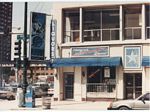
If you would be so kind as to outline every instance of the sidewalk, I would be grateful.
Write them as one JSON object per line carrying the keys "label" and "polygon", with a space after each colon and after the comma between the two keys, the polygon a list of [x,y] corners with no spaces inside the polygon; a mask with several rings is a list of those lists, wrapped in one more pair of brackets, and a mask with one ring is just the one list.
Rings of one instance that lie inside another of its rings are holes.
{"label": "sidewalk", "polygon": [[[107,110],[108,105],[109,107],[110,102],[106,101],[98,101],[94,102],[86,101],[88,102],[84,101],[80,102],[74,101],[52,101],[51,106],[51,110]],[[5,100],[0,100],[0,110],[43,110],[42,105],[42,100],[43,99],[40,98],[36,99],[36,107],[34,108],[19,108],[17,104],[17,101],[15,100],[11,101]]]}

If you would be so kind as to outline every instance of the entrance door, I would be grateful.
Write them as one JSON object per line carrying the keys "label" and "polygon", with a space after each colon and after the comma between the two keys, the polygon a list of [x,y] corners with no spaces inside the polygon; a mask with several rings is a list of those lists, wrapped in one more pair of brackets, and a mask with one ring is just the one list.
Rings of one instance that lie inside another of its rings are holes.
{"label": "entrance door", "polygon": [[141,95],[142,93],[142,74],[140,73],[135,74],[131,73],[132,74],[128,73],[123,75],[125,76],[125,80],[124,78],[125,83],[124,81],[125,87],[125,98],[128,99],[134,99]]}
{"label": "entrance door", "polygon": [[74,74],[72,73],[64,73],[64,99],[72,99],[75,97],[73,96],[74,90]]}

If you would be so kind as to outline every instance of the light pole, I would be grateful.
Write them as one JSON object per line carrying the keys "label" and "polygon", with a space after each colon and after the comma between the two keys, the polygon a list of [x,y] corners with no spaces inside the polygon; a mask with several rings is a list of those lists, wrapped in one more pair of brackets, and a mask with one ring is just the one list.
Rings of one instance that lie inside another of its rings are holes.
{"label": "light pole", "polygon": [[25,106],[25,96],[27,84],[27,64],[28,60],[27,55],[27,10],[28,6],[27,8],[27,2],[25,2],[25,8],[24,23],[24,43],[23,48],[24,52],[23,59],[23,105],[21,106]]}

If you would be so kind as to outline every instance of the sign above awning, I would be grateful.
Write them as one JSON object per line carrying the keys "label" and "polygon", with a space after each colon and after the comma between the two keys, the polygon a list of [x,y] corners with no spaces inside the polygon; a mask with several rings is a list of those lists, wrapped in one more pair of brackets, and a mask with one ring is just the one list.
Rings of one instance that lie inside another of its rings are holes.
{"label": "sign above awning", "polygon": [[58,67],[73,66],[118,66],[122,65],[121,57],[101,57],[97,58],[58,58],[53,61],[52,66],[53,67]]}
{"label": "sign above awning", "polygon": [[142,61],[142,66],[149,66],[150,68],[150,56],[143,56]]}

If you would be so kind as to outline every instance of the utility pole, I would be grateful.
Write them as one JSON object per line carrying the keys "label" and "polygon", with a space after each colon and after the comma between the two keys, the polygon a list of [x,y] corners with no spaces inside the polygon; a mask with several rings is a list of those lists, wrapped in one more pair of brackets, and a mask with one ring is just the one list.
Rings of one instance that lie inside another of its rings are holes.
{"label": "utility pole", "polygon": [[23,107],[25,104],[25,96],[27,84],[27,65],[28,61],[27,56],[27,2],[25,2],[25,8],[24,21],[24,45],[23,46],[24,50],[23,63]]}

